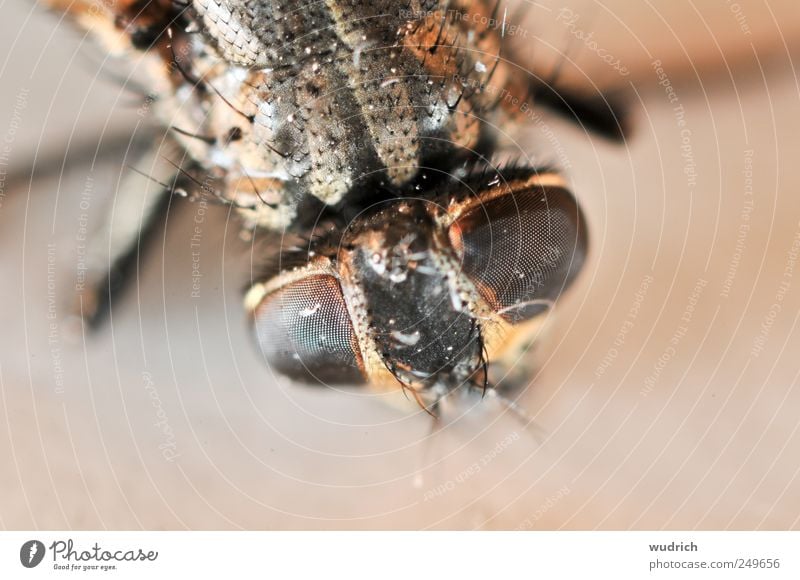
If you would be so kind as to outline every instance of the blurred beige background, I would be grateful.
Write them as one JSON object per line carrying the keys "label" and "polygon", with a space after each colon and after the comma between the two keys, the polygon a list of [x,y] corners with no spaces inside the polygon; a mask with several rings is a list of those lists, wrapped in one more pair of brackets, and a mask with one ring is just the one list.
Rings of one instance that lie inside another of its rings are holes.
{"label": "blurred beige background", "polygon": [[[143,264],[137,287],[117,306],[111,324],[93,336],[76,335],[68,309],[74,298],[81,230],[96,227],[126,161],[122,152],[29,179],[32,160],[72,153],[105,137],[142,131],[132,95],[96,75],[102,55],[67,26],[32,3],[6,0],[3,5],[0,110],[0,263],[0,528],[26,528],[489,529],[783,529],[800,527],[800,468],[798,331],[800,230],[800,87],[794,66],[800,47],[800,15],[794,1],[758,0],[685,2],[604,0],[526,3],[514,42],[530,66],[545,70],[566,51],[565,81],[591,92],[595,86],[622,91],[631,96],[638,129],[626,147],[614,147],[554,117],[517,133],[522,154],[561,164],[588,217],[592,239],[590,262],[577,287],[559,304],[557,323],[535,354],[541,367],[518,402],[535,420],[536,430],[527,430],[491,401],[466,409],[431,439],[428,416],[404,413],[361,391],[308,389],[290,384],[264,368],[251,342],[239,302],[251,259],[224,209],[176,203]],[[192,299],[191,232],[196,217],[203,220],[200,299]],[[626,74],[602,60],[612,55]]]}

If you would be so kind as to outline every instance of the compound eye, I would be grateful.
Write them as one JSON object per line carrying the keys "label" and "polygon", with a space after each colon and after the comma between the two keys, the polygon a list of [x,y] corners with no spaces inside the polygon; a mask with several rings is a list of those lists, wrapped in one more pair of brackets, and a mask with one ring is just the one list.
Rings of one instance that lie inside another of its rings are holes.
{"label": "compound eye", "polygon": [[508,322],[518,323],[532,318],[548,309],[563,289],[567,287],[580,269],[584,260],[586,249],[585,229],[579,209],[573,196],[564,188],[526,185],[523,189],[516,189],[512,186],[508,193],[474,205],[455,221],[449,231],[450,242],[463,259],[462,269],[476,285],[483,298]]}
{"label": "compound eye", "polygon": [[277,371],[292,378],[307,382],[329,384],[355,384],[364,382],[363,362],[351,320],[344,300],[339,282],[331,275],[317,274],[291,282],[264,297],[253,313],[258,343],[263,354],[269,365]]}

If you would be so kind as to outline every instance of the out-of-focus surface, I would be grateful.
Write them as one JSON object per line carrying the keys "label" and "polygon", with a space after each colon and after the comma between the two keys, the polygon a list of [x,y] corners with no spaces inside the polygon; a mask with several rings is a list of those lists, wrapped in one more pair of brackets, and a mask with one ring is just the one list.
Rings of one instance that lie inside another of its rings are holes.
{"label": "out-of-focus surface", "polygon": [[[582,528],[797,528],[800,524],[800,435],[797,427],[800,288],[797,260],[800,255],[800,89],[792,59],[800,46],[799,12],[794,1],[632,2],[531,3],[513,39],[535,66],[569,46],[565,80],[578,86],[618,87],[632,93],[637,129],[628,145],[617,148],[554,117],[517,134],[523,153],[561,164],[588,217],[592,240],[590,262],[578,284],[559,305],[557,322],[536,352],[541,368],[518,400],[537,426],[529,430],[489,399],[429,437],[430,418],[422,412],[408,415],[361,391],[308,389],[275,377],[262,365],[248,333],[239,298],[249,272],[249,255],[225,209],[176,202],[143,263],[138,283],[114,311],[112,323],[95,335],[81,336],[70,317],[84,231],[93,229],[113,195],[125,154],[108,154],[92,168],[90,162],[0,189],[0,463],[0,528]],[[99,53],[38,6],[5,0],[0,121],[3,172],[27,168],[37,151],[61,151],[141,123],[133,96],[96,76]],[[201,271],[199,297],[192,297],[192,273]],[[195,224],[201,228],[199,255],[191,245]]]}

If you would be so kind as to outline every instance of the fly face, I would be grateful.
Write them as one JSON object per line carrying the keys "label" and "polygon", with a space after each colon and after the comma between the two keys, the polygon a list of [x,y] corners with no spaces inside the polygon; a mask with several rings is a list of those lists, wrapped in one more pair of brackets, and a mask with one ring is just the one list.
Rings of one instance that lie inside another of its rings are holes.
{"label": "fly face", "polygon": [[586,232],[577,204],[558,176],[525,170],[505,178],[498,174],[470,178],[430,197],[388,201],[361,214],[342,230],[329,230],[302,254],[286,258],[306,264],[283,271],[250,289],[247,299],[261,351],[274,370],[316,383],[367,383],[380,390],[405,389],[428,409],[455,389],[485,389],[488,381],[488,366],[512,366],[519,350],[545,318],[551,305],[579,271],[586,252]]}

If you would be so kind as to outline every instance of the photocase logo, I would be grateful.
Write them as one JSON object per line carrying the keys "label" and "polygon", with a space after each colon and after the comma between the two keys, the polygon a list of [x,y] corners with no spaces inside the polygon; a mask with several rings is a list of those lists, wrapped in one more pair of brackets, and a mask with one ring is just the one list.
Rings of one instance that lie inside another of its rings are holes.
{"label": "photocase logo", "polygon": [[20,560],[22,565],[27,568],[33,568],[40,564],[44,557],[46,549],[43,543],[37,540],[29,540],[23,544],[20,550]]}

